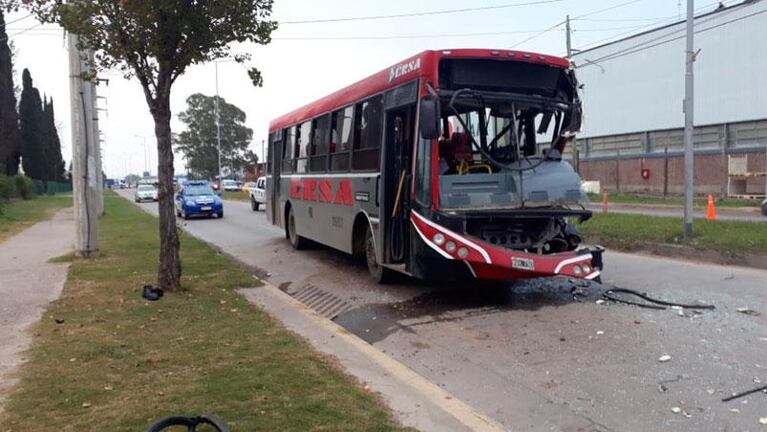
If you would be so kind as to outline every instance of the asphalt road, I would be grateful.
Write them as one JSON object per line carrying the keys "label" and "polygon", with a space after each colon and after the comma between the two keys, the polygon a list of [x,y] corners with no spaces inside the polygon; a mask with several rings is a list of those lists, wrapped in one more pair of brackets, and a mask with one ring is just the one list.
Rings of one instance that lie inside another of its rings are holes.
{"label": "asphalt road", "polygon": [[[442,387],[515,431],[763,431],[758,418],[767,416],[767,394],[757,393],[725,404],[721,398],[767,384],[767,271],[703,264],[607,251],[604,284],[646,291],[655,296],[686,303],[701,301],[717,305],[714,311],[653,310],[609,303],[600,305],[594,301],[605,287],[560,279],[499,285],[438,286],[405,279],[399,284],[381,286],[371,283],[364,268],[345,255],[320,246],[298,253],[285,241],[283,232],[267,223],[263,211],[253,213],[247,203],[226,201],[226,218],[180,222],[189,233],[212,243],[246,263],[268,272],[269,281]],[[738,307],[747,307],[762,315],[737,313]],[[140,204],[147,211],[156,213],[156,204]],[[667,363],[658,361],[664,354],[672,357]],[[120,191],[128,197],[133,191]]]}

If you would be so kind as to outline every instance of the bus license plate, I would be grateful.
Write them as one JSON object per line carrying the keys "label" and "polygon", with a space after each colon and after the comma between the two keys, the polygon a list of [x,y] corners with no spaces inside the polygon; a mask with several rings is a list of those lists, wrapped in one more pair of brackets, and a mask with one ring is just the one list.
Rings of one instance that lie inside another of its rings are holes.
{"label": "bus license plate", "polygon": [[534,261],[531,259],[520,258],[514,257],[512,260],[512,268],[517,269],[530,271],[534,271]]}
{"label": "bus license plate", "polygon": [[205,206],[201,207],[201,210],[204,211],[208,211],[212,210],[212,207],[210,206]]}

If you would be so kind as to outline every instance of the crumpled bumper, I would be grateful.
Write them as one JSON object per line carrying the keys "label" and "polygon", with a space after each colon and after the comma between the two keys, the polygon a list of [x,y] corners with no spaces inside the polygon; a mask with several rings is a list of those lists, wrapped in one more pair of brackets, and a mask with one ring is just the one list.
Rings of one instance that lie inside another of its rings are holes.
{"label": "crumpled bumper", "polygon": [[590,248],[585,247],[574,251],[543,255],[507,249],[486,243],[451,231],[429,220],[411,210],[411,223],[423,241],[445,259],[463,261],[476,278],[491,280],[507,280],[557,276],[562,276],[592,280],[600,276],[603,266],[602,256],[604,249],[598,246]]}

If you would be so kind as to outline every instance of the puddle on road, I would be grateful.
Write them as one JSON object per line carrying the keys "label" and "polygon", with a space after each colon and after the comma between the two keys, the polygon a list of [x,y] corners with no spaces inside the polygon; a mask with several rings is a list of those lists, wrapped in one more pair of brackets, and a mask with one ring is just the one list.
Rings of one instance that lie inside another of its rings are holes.
{"label": "puddle on road", "polygon": [[604,286],[586,281],[573,281],[566,279],[537,279],[510,284],[489,284],[455,285],[444,288],[436,288],[405,301],[390,303],[367,304],[348,311],[335,318],[335,322],[371,344],[382,340],[397,331],[414,332],[413,328],[422,325],[435,323],[460,321],[468,318],[493,314],[505,310],[535,310],[549,306],[556,307],[576,302],[592,302],[599,298],[604,290]]}

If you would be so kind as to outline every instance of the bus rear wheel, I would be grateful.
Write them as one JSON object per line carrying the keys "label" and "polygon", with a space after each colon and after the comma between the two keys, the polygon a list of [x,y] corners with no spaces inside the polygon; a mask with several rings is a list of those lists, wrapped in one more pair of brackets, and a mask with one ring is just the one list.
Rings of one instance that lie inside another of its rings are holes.
{"label": "bus rear wheel", "polygon": [[365,257],[369,273],[376,283],[385,284],[391,281],[392,277],[392,271],[380,265],[377,260],[374,237],[370,226],[368,225],[366,232],[365,245]]}
{"label": "bus rear wheel", "polygon": [[299,250],[305,248],[307,244],[307,240],[297,234],[295,220],[294,211],[291,206],[288,213],[287,236],[290,242],[294,249]]}

